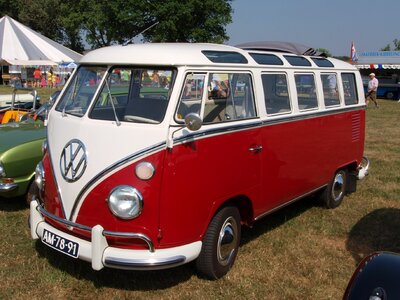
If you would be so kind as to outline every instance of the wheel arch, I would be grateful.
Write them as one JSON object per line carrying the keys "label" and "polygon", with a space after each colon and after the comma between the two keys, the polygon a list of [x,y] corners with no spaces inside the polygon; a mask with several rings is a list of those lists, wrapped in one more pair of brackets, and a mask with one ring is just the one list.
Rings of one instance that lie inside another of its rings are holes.
{"label": "wheel arch", "polygon": [[224,201],[214,212],[210,219],[211,220],[212,218],[218,211],[227,206],[233,206],[237,208],[239,212],[241,220],[242,225],[251,226],[252,226],[254,219],[254,213],[252,201],[246,196],[244,195],[237,195]]}

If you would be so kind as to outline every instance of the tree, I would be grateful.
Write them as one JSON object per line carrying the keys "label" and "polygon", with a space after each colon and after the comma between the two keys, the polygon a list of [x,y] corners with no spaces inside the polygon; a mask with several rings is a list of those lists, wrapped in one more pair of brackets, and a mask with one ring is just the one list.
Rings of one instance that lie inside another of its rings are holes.
{"label": "tree", "polygon": [[0,18],[6,15],[10,16],[12,18],[17,19],[19,10],[20,10],[20,4],[18,1],[0,0]]}
{"label": "tree", "polygon": [[324,48],[317,48],[316,51],[320,53],[322,53],[326,55],[326,57],[332,57],[332,55],[328,49]]}
{"label": "tree", "polygon": [[82,52],[84,39],[93,49],[114,44],[122,44],[130,41],[141,32],[143,40],[151,42],[210,42],[221,43],[229,39],[224,27],[232,21],[232,13],[231,0],[187,0],[183,2],[179,0],[115,0],[111,1],[105,0],[71,0],[67,1],[57,0],[18,0],[10,1],[0,0],[0,11],[5,12],[15,19],[48,37],[78,52]]}
{"label": "tree", "polygon": [[232,11],[231,0],[188,0],[184,2],[177,0],[166,0],[161,3],[157,0],[119,0],[109,1],[85,0],[86,6],[91,8],[85,12],[84,28],[87,32],[87,40],[94,48],[108,45],[125,43],[152,25],[158,24],[143,33],[144,41],[159,42],[212,42],[221,43],[229,38],[226,34],[225,25],[231,22],[231,15]]}
{"label": "tree", "polygon": [[60,0],[43,0],[39,1],[31,0],[20,0],[20,9],[17,20],[27,26],[49,38],[59,42],[61,34],[61,25],[59,21],[60,10],[59,6],[60,4]]}
{"label": "tree", "polygon": [[129,40],[142,31],[145,26],[150,24],[155,21],[151,14],[150,1],[144,0],[116,0],[110,1],[84,0],[85,7],[91,8],[85,11],[83,23],[83,27],[86,32],[87,42],[94,48],[116,44],[121,44]]}
{"label": "tree", "polygon": [[173,0],[165,1],[163,5],[157,5],[158,0],[151,0],[152,4],[155,10],[155,19],[160,23],[154,29],[150,30],[144,34],[145,40],[156,42],[210,42],[221,43],[229,39],[226,33],[225,26],[232,21],[231,15],[232,13],[231,0],[188,0],[183,3],[178,0]]}
{"label": "tree", "polygon": [[[396,39],[393,40],[393,44],[394,46],[393,51],[400,51],[400,40]],[[380,49],[382,51],[392,51],[391,46],[392,45],[388,44],[386,46]]]}

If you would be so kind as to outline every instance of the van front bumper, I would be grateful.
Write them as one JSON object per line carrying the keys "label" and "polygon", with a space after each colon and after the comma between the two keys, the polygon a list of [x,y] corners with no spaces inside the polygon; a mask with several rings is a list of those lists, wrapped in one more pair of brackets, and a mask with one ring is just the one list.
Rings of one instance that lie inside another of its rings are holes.
{"label": "van front bumper", "polygon": [[59,230],[46,222],[42,214],[43,210],[35,199],[30,203],[30,222],[31,238],[42,240],[45,230],[49,231],[65,239],[79,244],[79,253],[77,258],[91,263],[93,270],[100,270],[105,267],[133,270],[148,270],[163,269],[173,267],[187,263],[197,258],[200,253],[202,242],[198,241],[181,246],[164,249],[154,249],[153,245],[147,237],[141,234],[135,234],[146,239],[149,246],[149,250],[137,250],[109,247],[106,237],[111,235],[116,236],[122,233],[114,233],[104,230],[101,225],[97,225],[91,229],[91,241],[84,240],[68,233]]}

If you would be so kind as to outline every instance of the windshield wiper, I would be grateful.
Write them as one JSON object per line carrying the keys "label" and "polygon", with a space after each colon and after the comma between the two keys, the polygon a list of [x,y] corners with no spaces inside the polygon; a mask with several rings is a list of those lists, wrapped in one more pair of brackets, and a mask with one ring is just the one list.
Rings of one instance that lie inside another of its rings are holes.
{"label": "windshield wiper", "polygon": [[108,79],[106,79],[105,82],[107,89],[109,101],[111,102],[111,104],[113,111],[117,127],[118,126],[122,125],[121,124],[121,123],[118,118],[117,116],[115,107],[113,101],[111,93],[108,82]]}

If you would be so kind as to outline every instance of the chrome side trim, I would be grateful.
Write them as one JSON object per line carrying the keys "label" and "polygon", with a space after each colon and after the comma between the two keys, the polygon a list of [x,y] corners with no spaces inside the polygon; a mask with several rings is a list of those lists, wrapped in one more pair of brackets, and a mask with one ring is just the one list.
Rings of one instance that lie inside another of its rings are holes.
{"label": "chrome side trim", "polygon": [[254,220],[256,221],[286,206],[289,205],[294,202],[314,193],[319,190],[327,186],[327,184],[326,184],[309,192],[304,194],[289,201],[282,204],[281,205],[274,208],[265,212],[262,214],[256,217],[255,218]]}
{"label": "chrome side trim", "polygon": [[[143,241],[147,244],[148,247],[150,252],[154,252],[155,251],[153,242],[152,242],[150,238],[145,235],[140,233],[121,232],[117,232],[105,230],[102,232],[103,236],[106,236],[122,238],[134,238],[139,239]],[[37,208],[41,214],[51,219],[63,224],[67,227],[77,228],[91,233],[92,232],[92,228],[84,225],[72,222],[54,215],[46,211],[42,206],[38,205]]]}
{"label": "chrome side trim", "polygon": [[112,257],[106,257],[104,261],[104,265],[110,267],[122,269],[133,270],[146,270],[168,268],[173,266],[182,264],[186,258],[183,256],[174,256],[169,258],[157,259],[127,259]]}
{"label": "chrome side trim", "polygon": [[0,183],[0,193],[3,192],[8,192],[14,190],[18,187],[18,184],[14,183],[9,183],[3,184],[5,183]]}

